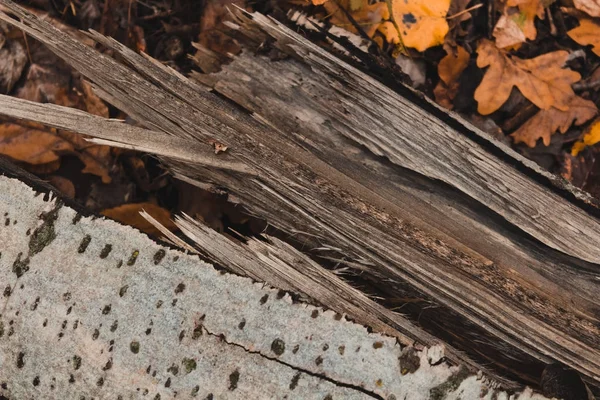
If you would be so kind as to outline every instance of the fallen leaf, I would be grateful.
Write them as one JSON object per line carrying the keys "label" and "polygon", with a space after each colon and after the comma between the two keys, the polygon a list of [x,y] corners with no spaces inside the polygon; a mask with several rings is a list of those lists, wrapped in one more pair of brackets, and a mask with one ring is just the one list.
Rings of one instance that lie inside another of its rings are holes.
{"label": "fallen leaf", "polygon": [[534,40],[537,35],[534,21],[536,17],[543,19],[545,15],[544,4],[541,0],[507,0],[505,9],[494,30],[493,34],[496,39],[496,46],[502,48],[509,47],[517,45],[525,41],[525,39]]}
{"label": "fallen leaf", "polygon": [[576,142],[573,146],[571,151],[571,155],[575,157],[585,148],[593,145],[600,142],[600,120],[597,120],[593,122],[583,135],[582,139]]}
{"label": "fallen leaf", "polygon": [[[446,18],[450,5],[451,0],[392,0],[392,11],[395,21],[398,25],[404,46],[414,48],[421,52],[431,47],[439,45],[443,43],[445,37],[449,30],[449,26]],[[391,43],[401,43],[398,33],[390,21],[383,23],[381,27],[382,32]]]}
{"label": "fallen leaf", "polygon": [[[27,56],[24,48],[17,40],[9,40],[0,47],[0,94],[8,94],[13,88],[15,84],[19,79],[27,62]],[[1,31],[0,36],[3,37]]]}
{"label": "fallen leaf", "polygon": [[587,13],[589,15],[593,17],[600,17],[600,0],[572,0],[576,8]]}
{"label": "fallen leaf", "polygon": [[578,22],[581,22],[579,26],[567,32],[568,35],[575,41],[580,44],[584,46],[589,45],[593,46],[592,50],[596,55],[600,56],[600,22],[592,19],[587,18],[583,18]]}
{"label": "fallen leaf", "polygon": [[449,27],[449,33],[445,35],[444,44],[445,46],[456,47],[456,38],[459,36],[465,36],[468,32],[462,28],[460,24],[472,18],[471,12],[467,11],[467,7],[472,0],[452,0],[447,13],[448,15],[447,20]]}
{"label": "fallen leaf", "polygon": [[535,147],[537,140],[542,138],[544,145],[548,146],[551,140],[551,136],[558,130],[564,135],[572,124],[580,125],[586,122],[592,118],[597,114],[597,108],[593,102],[576,96],[572,98],[568,110],[563,111],[553,107],[547,110],[541,110],[511,134],[515,143],[524,143],[531,148]]}
{"label": "fallen leaf", "polygon": [[452,102],[458,91],[459,85],[458,79],[468,65],[470,58],[470,54],[461,46],[457,46],[456,53],[450,52],[438,63],[438,73],[440,80],[434,90],[436,102],[446,108],[450,109],[454,108]]}
{"label": "fallen leaf", "polygon": [[53,175],[47,178],[49,183],[57,189],[64,195],[69,198],[73,199],[75,196],[75,188],[73,183],[68,179],[58,175]]}
{"label": "fallen leaf", "polygon": [[0,153],[5,155],[15,160],[35,165],[40,165],[52,163],[58,161],[61,153],[73,152],[74,148],[71,144],[63,140],[54,132],[40,125],[34,124],[23,125],[12,123],[0,124]]}
{"label": "fallen leaf", "polygon": [[389,10],[385,2],[380,2],[369,5],[367,0],[359,0],[352,5],[352,1],[344,2],[329,1],[323,4],[328,13],[331,17],[330,22],[351,32],[358,33],[355,27],[348,18],[345,11],[339,7],[344,7],[352,16],[355,21],[369,37],[372,37],[383,20],[389,18]]}
{"label": "fallen leaf", "polygon": [[495,46],[492,42],[484,39],[479,43],[477,64],[479,68],[489,67],[485,73],[483,80],[475,91],[474,97],[478,103],[478,112],[483,115],[490,114],[499,109],[509,97],[513,87],[517,87],[524,96],[542,110],[547,110],[553,107],[563,111],[568,110],[569,105],[575,95],[571,87],[572,84],[580,80],[580,74],[569,69],[562,68],[568,57],[568,51],[557,51],[545,54],[532,59],[523,60],[509,55]]}
{"label": "fallen leaf", "polygon": [[146,233],[157,237],[161,236],[161,232],[157,229],[139,214],[143,209],[154,218],[162,225],[171,231],[177,230],[177,228],[171,219],[171,213],[167,210],[159,206],[152,203],[144,202],[146,203],[135,203],[125,204],[114,208],[102,210],[102,215],[115,220],[123,224],[132,226]]}

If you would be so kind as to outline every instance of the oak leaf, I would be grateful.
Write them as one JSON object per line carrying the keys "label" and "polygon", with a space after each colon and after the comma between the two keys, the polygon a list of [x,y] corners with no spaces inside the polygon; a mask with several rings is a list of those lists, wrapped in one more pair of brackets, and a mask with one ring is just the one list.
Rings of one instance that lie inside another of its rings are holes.
{"label": "oak leaf", "polygon": [[567,110],[572,99],[575,95],[571,87],[572,84],[580,80],[581,76],[577,72],[561,68],[567,60],[568,52],[564,51],[557,51],[545,54],[532,59],[525,60],[512,56],[499,49],[490,41],[484,39],[479,43],[477,63],[479,68],[489,67],[486,72],[482,81],[476,90],[474,96],[478,104],[478,112],[483,115],[491,114],[500,108],[509,97],[512,89],[516,86],[525,97],[542,110],[547,110],[553,107],[563,111]]}
{"label": "oak leaf", "polygon": [[572,124],[580,125],[586,122],[595,116],[598,110],[594,102],[575,96],[569,104],[568,110],[562,111],[553,107],[547,110],[541,110],[510,135],[516,143],[524,143],[531,148],[535,147],[537,140],[541,138],[546,146],[550,145],[551,137],[557,130],[564,134]]}
{"label": "oak leaf", "polygon": [[470,59],[470,55],[462,46],[458,46],[454,54],[451,49],[445,57],[441,59],[438,65],[438,73],[440,80],[434,90],[436,102],[446,108],[450,109],[454,108],[452,102],[458,90],[458,79],[468,65]]}
{"label": "oak leaf", "polygon": [[523,42],[527,39],[532,40],[536,39],[537,33],[534,22],[536,17],[543,19],[545,15],[544,4],[541,0],[508,0],[503,14],[495,26],[493,34],[496,39],[496,45],[500,48],[511,47],[519,44]]}
{"label": "oak leaf", "polygon": [[157,237],[161,236],[160,231],[144,218],[140,213],[143,209],[163,226],[172,231],[178,230],[171,218],[171,213],[167,210],[153,203],[146,202],[144,203],[132,203],[126,204],[112,208],[103,210],[101,214],[124,224],[132,226],[146,233]]}
{"label": "oak leaf", "polygon": [[586,147],[591,146],[599,142],[600,142],[600,120],[595,120],[586,131],[582,138],[574,144],[571,151],[571,155],[575,157]]}
{"label": "oak leaf", "polygon": [[381,29],[389,42],[394,43],[403,43],[404,46],[413,48],[421,52],[431,47],[439,45],[443,43],[445,37],[449,30],[449,26],[446,18],[450,5],[450,0],[392,0],[392,11],[394,19],[400,29],[401,39],[392,23],[388,21],[382,24]]}
{"label": "oak leaf", "polygon": [[576,8],[584,12],[593,17],[600,17],[600,0],[572,0]]}
{"label": "oak leaf", "polygon": [[567,33],[571,39],[584,46],[589,45],[593,46],[592,50],[596,55],[600,56],[600,23],[595,20],[588,18],[581,18],[579,26],[567,32]]}

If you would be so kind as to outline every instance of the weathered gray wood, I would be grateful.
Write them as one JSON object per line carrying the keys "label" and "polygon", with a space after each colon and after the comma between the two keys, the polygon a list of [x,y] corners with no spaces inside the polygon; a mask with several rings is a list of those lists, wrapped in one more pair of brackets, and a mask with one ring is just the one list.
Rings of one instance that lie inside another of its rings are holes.
{"label": "weathered gray wood", "polygon": [[[350,126],[342,108],[333,108],[342,129],[322,130],[323,134],[339,135],[322,139],[341,150],[337,159],[318,141],[303,140],[303,131],[284,130],[285,124],[256,113],[247,113],[120,45],[95,33],[93,37],[119,54],[133,69],[127,68],[70,39],[18,9],[7,0],[0,0],[24,21],[14,23],[43,42],[95,83],[103,97],[152,129],[180,137],[207,142],[212,138],[228,145],[231,158],[252,168],[253,176],[212,169],[166,158],[173,171],[190,182],[210,182],[229,189],[236,197],[275,226],[310,244],[323,244],[320,256],[342,259],[388,297],[401,297],[411,292],[437,308],[425,307],[413,311],[415,318],[431,330],[458,343],[461,348],[527,380],[535,381],[540,363],[556,359],[574,367],[592,380],[600,378],[598,298],[592,295],[598,286],[597,266],[556,253],[495,220],[475,222],[482,208],[451,190],[432,191],[431,204],[413,214],[401,200],[412,199],[411,207],[428,195],[417,186],[426,180],[368,155],[368,165],[352,174],[356,159],[344,167],[339,164],[357,148],[346,137],[364,141],[358,119]],[[499,211],[498,199],[508,192],[483,192],[477,197],[463,170],[445,179],[536,237],[548,225],[557,236],[567,216],[589,237],[572,238],[563,234],[552,238],[542,232],[539,241],[590,260],[575,247],[587,250],[596,239],[597,220],[503,161],[496,160],[437,119],[430,126],[446,130],[440,135],[458,140],[450,149],[473,145],[477,149],[455,154],[465,168],[475,166],[474,153],[479,161],[489,158],[517,188],[526,188],[541,197],[541,202],[566,214],[545,215],[538,226],[533,218],[523,226],[519,219],[526,217],[521,207],[509,203],[506,216]],[[302,41],[277,23],[255,16],[261,27],[280,40],[282,49],[301,56],[299,61],[288,60],[304,74],[318,76],[331,91],[324,97],[336,105],[352,106],[354,99],[370,92],[391,116],[398,111],[390,101],[420,110],[362,74]],[[423,138],[414,141],[422,145],[402,157],[389,153],[390,143],[363,142],[374,150],[430,176],[439,177],[415,160],[432,156],[421,154]],[[453,212],[468,225],[463,229],[450,227],[447,217],[439,227],[436,217]],[[508,253],[493,250],[481,239],[488,235]],[[305,105],[310,112],[298,115],[316,115],[314,108],[323,109],[323,102]],[[487,179],[480,170],[470,172],[474,181],[481,183]],[[387,178],[394,184],[390,189],[378,192]],[[277,64],[271,67],[271,77],[280,72]],[[380,171],[393,171],[392,178],[376,173]],[[367,113],[370,122],[380,130],[373,116]],[[343,94],[344,84],[355,96]],[[464,338],[453,337],[461,327]],[[371,91],[359,86],[361,78]],[[548,259],[552,265],[546,269],[542,264]],[[529,261],[542,258],[530,268]],[[377,140],[400,140],[394,136]],[[428,216],[426,210],[436,211]]]}
{"label": "weathered gray wood", "polygon": [[[41,195],[20,181],[0,175],[0,211],[7,222],[0,225],[0,286],[4,293],[0,318],[0,395],[10,399],[43,398],[78,399],[82,396],[100,398],[206,398],[211,392],[215,398],[247,399],[295,397],[299,398],[398,399],[456,398],[460,396],[491,399],[508,395],[494,388],[495,382],[445,362],[443,346],[417,348],[399,345],[394,338],[368,332],[364,327],[337,317],[334,312],[292,301],[289,295],[242,277],[222,273],[195,257],[158,245],[141,233],[112,221],[81,216],[55,197]],[[523,388],[518,398],[544,400],[543,396]],[[216,246],[221,247],[228,239],[222,236],[209,239]]]}

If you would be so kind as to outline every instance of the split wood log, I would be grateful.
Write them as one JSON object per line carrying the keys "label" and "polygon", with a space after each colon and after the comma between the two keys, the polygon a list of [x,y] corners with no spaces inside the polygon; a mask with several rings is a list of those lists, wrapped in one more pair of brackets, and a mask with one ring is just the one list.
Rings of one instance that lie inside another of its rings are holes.
{"label": "split wood log", "polygon": [[[395,338],[374,333],[332,311],[294,301],[289,294],[239,276],[224,273],[193,256],[158,245],[137,230],[105,219],[85,216],[71,208],[41,185],[35,189],[10,176],[4,163],[0,162],[0,211],[4,217],[0,229],[0,286],[4,293],[0,318],[0,395],[4,399],[48,398],[59,399],[102,398],[124,399],[143,398],[214,398],[249,399],[288,398],[403,399],[508,398],[508,393],[495,389],[496,383],[462,365],[449,365],[442,345],[418,348],[399,344]],[[227,237],[209,234],[210,245],[215,251],[228,248]],[[527,388],[519,391],[518,399],[546,399]],[[276,262],[286,270],[285,261],[279,258]]]}
{"label": "split wood log", "polygon": [[[7,0],[0,1],[20,22],[0,13],[0,18],[25,30],[90,79],[101,96],[155,132],[139,131],[137,137],[119,137],[118,122],[113,130],[96,135],[118,144],[164,154],[163,160],[178,177],[201,186],[207,183],[227,192],[277,228],[317,248],[312,254],[342,263],[389,306],[402,305],[402,310],[432,333],[507,376],[534,383],[546,363],[558,361],[573,367],[595,386],[600,383],[600,353],[598,243],[600,228],[593,200],[499,144],[453,115],[446,115],[405,88],[398,88],[400,94],[338,59],[278,23],[257,14],[238,13],[240,33],[251,43],[270,43],[293,58],[275,63],[246,51],[220,74],[200,79],[222,95],[218,96],[158,63],[92,31],[91,36],[123,59],[123,65],[73,40]],[[39,106],[2,97],[0,113],[94,135],[83,113],[75,114],[50,106]],[[190,146],[210,146],[215,140],[230,147],[226,154],[211,157],[205,149],[196,161],[167,154],[148,137],[162,137],[164,143],[173,135],[181,151]]]}

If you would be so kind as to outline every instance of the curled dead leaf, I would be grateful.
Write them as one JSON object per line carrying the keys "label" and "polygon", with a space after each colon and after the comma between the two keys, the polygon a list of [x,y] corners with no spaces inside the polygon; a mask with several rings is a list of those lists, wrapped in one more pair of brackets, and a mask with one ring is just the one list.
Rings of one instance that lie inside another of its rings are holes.
{"label": "curled dead leaf", "polygon": [[167,210],[155,204],[146,202],[144,203],[131,203],[108,209],[102,210],[102,215],[127,225],[133,226],[143,232],[156,237],[161,236],[160,231],[139,214],[143,209],[165,227],[171,231],[176,231],[178,227],[171,221],[171,213]]}
{"label": "curled dead leaf", "polygon": [[550,145],[551,137],[557,130],[564,134],[572,124],[580,125],[586,122],[595,116],[598,110],[594,102],[575,96],[572,99],[567,110],[563,111],[553,107],[547,110],[541,110],[510,135],[516,143],[524,143],[531,148],[535,147],[537,140],[541,138],[546,146]]}
{"label": "curled dead leaf", "polygon": [[512,89],[516,86],[524,96],[542,110],[547,110],[552,107],[564,111],[568,110],[570,103],[575,94],[570,86],[582,78],[579,73],[562,67],[568,58],[568,51],[557,51],[541,55],[532,59],[523,60],[513,56],[509,56],[506,52],[499,49],[490,41],[484,39],[479,43],[477,63],[479,68],[489,67],[486,72],[482,81],[476,90],[474,96],[478,104],[478,112],[483,115],[488,115],[499,109],[510,96]]}

